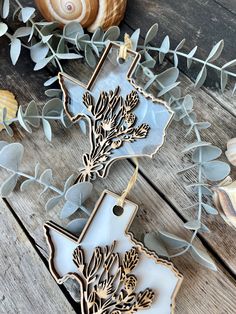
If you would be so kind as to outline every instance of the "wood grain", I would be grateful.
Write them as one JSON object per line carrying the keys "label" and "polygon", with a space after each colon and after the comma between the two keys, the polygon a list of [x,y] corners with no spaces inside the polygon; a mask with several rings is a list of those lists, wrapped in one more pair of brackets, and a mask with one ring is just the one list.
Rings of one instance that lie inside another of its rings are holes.
{"label": "wood grain", "polygon": [[1,287],[0,292],[0,313],[33,313],[37,314],[46,313],[75,313],[72,307],[63,294],[53,279],[32,245],[10,211],[0,198],[0,214],[1,236],[0,265],[1,270],[0,275],[0,283]]}
{"label": "wood grain", "polygon": [[[141,173],[137,184],[128,198],[140,205],[140,211],[131,228],[140,239],[141,232],[153,231],[159,228],[167,230],[189,239],[190,232],[184,232],[182,228],[183,221],[189,217],[191,213],[182,211],[183,207],[191,204],[194,200],[191,193],[187,193],[183,186],[186,181],[194,179],[194,173],[180,180],[176,173],[182,163],[188,163],[189,158],[178,153],[186,144],[183,127],[176,123],[172,123],[169,129],[167,141],[154,160],[144,159],[140,162]],[[233,40],[235,32],[235,20],[231,20],[229,11],[224,9],[214,1],[189,1],[180,4],[170,0],[163,2],[134,0],[129,2],[126,18],[126,23],[122,27],[122,32],[138,27],[142,27],[142,33],[158,20],[161,28],[161,38],[167,33],[175,34],[175,44],[187,35],[188,49],[197,44],[203,47],[199,50],[200,56],[206,56],[213,42],[221,39],[221,35],[226,38],[228,48],[221,61],[234,57],[235,49]],[[204,244],[211,248],[212,256],[218,267],[217,274],[205,269],[193,262],[190,256],[180,257],[174,261],[179,270],[184,274],[185,278],[183,285],[177,299],[177,314],[234,313],[235,309],[236,286],[235,279],[230,274],[236,272],[236,257],[235,231],[226,226],[221,219],[206,218],[206,224],[212,229],[213,233],[203,237]],[[59,123],[53,123],[54,135],[52,143],[46,141],[41,128],[30,135],[19,127],[14,127],[15,137],[9,141],[19,141],[25,146],[25,153],[22,170],[28,173],[32,173],[35,162],[40,161],[42,170],[48,167],[52,167],[55,178],[54,183],[58,186],[62,186],[61,181],[77,170],[81,164],[81,154],[89,149],[88,139],[82,135],[78,127],[74,126],[71,130],[64,130]],[[208,140],[224,149],[228,138],[235,136],[235,111],[228,91],[226,97],[208,89],[196,91],[192,90],[192,83],[185,75],[181,76],[182,86],[185,92],[193,92],[196,111],[200,119],[206,119],[211,121],[213,126],[211,131],[204,133],[204,140]],[[46,99],[44,95],[43,83],[50,74],[47,70],[34,73],[26,50],[23,51],[20,63],[15,67],[11,66],[8,55],[6,41],[1,37],[0,42],[0,55],[7,56],[0,59],[0,86],[11,90],[15,92],[19,101],[23,106],[33,98],[41,106]],[[40,186],[32,186],[27,193],[21,193],[18,188],[8,199],[10,205],[43,255],[48,257],[48,249],[45,242],[42,226],[47,219],[51,219],[65,226],[67,221],[62,222],[59,218],[59,207],[47,214],[44,209],[44,204],[50,195],[45,195],[39,198]],[[87,206],[93,208],[96,201],[102,191],[107,188],[119,194],[126,186],[134,167],[127,161],[121,161],[112,167],[108,179],[96,180],[94,192]],[[89,77],[87,67],[83,72],[79,62],[71,62],[68,70],[72,73],[77,74],[84,81]],[[15,222],[8,218],[8,230],[14,230]],[[59,290],[61,302],[67,303],[64,296],[56,286],[51,293]],[[47,296],[50,287],[43,283],[41,289]],[[45,281],[50,282],[51,276],[45,267]],[[0,170],[1,182],[7,175],[5,171]],[[2,131],[0,138],[9,140]],[[197,239],[197,245],[204,249],[202,243]],[[219,32],[220,25],[224,26],[223,30]],[[63,313],[63,307],[61,310],[52,312]],[[210,19],[212,23],[203,24]],[[202,28],[198,35],[198,27]],[[203,35],[207,27],[208,33]],[[24,298],[21,306],[25,306]],[[218,16],[222,16],[220,22]],[[38,264],[42,263],[39,258]]]}
{"label": "wood grain", "polygon": [[[226,9],[213,0],[196,0],[198,1],[188,0],[180,3],[172,0],[163,1],[147,0],[136,0],[132,1],[128,1],[128,7],[125,18],[125,22],[133,29],[140,28],[143,37],[154,22],[159,24],[159,30],[157,38],[153,40],[153,44],[159,45],[166,35],[170,36],[171,47],[173,50],[184,37],[186,40],[183,51],[189,52],[193,47],[198,46],[196,56],[205,60],[214,44],[223,38],[225,43],[225,48],[220,58],[215,63],[220,66],[229,61],[235,59],[236,48],[235,43],[232,39],[236,37],[236,21],[235,14]],[[209,73],[211,79],[207,79],[205,91],[218,101],[230,112],[236,115],[236,96],[232,98],[232,89],[236,79],[232,79],[224,94],[218,92],[216,86],[219,82],[219,78],[214,70],[210,70]],[[200,66],[193,66],[191,70],[187,70],[186,65],[186,60],[180,58],[179,68],[192,79],[196,79],[197,74],[200,69]]]}

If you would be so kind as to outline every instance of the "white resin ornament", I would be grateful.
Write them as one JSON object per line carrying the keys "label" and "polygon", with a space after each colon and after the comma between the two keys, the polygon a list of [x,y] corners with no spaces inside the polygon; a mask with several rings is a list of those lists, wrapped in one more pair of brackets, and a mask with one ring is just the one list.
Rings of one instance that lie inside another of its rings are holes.
{"label": "white resin ornament", "polygon": [[64,96],[64,104],[65,110],[71,120],[74,122],[80,119],[87,119],[89,124],[90,142],[91,146],[89,152],[83,155],[83,167],[80,172],[79,181],[87,181],[92,180],[97,176],[104,178],[108,173],[110,166],[115,160],[123,158],[145,156],[152,157],[162,145],[164,141],[166,129],[173,115],[173,113],[165,102],[146,92],[136,84],[133,78],[133,74],[137,67],[141,57],[139,53],[127,49],[128,55],[127,59],[123,64],[119,64],[118,58],[121,45],[110,43],[101,58],[90,80],[86,86],[79,81],[63,73],[59,73],[59,79]]}
{"label": "white resin ornament", "polygon": [[129,201],[125,201],[124,206],[119,212],[115,210],[120,197],[108,191],[104,191],[90,217],[79,238],[51,222],[45,224],[46,237],[50,250],[49,266],[52,273],[57,282],[61,284],[69,278],[77,280],[80,285],[80,304],[82,314],[95,313],[103,314],[107,313],[118,314],[123,313],[130,314],[143,311],[148,314],[169,314],[174,312],[175,298],[182,281],[182,275],[174,267],[172,263],[158,258],[155,253],[149,251],[139,242],[135,240],[133,235],[128,230],[138,210],[137,205]]}

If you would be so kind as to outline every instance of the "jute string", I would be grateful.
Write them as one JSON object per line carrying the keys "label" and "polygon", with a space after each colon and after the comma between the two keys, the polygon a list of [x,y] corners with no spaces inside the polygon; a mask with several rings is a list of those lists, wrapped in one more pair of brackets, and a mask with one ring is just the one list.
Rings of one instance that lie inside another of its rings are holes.
{"label": "jute string", "polygon": [[127,196],[130,192],[135,184],[137,180],[138,175],[138,171],[139,167],[138,160],[137,158],[133,158],[133,160],[136,166],[133,174],[130,179],[126,188],[123,192],[119,200],[117,205],[121,207],[123,207],[125,200]]}
{"label": "jute string", "polygon": [[124,44],[120,46],[119,56],[119,60],[121,60],[125,61],[127,58],[128,54],[127,50],[129,49],[132,50],[132,42],[129,35],[126,33],[125,32],[124,39]]}

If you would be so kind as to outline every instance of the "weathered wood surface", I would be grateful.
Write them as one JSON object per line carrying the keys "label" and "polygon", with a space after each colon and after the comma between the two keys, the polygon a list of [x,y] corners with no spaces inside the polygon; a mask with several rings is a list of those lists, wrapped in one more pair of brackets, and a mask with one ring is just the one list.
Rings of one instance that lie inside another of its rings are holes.
{"label": "weathered wood surface", "polygon": [[75,313],[71,305],[67,300],[49,273],[47,268],[15,218],[4,202],[0,198],[0,223],[1,237],[0,266],[1,270],[0,275],[0,313],[7,313],[11,314],[20,313],[66,313],[70,314]]}
{"label": "weathered wood surface", "polygon": [[[236,22],[235,1],[224,1],[227,5],[227,9],[218,3],[223,1],[208,0],[196,0],[198,1],[187,0],[182,2],[170,0],[165,1],[147,0],[142,1],[138,0],[128,1],[128,8],[125,18],[125,22],[133,29],[140,28],[143,36],[152,24],[158,23],[159,27],[159,34],[153,43],[160,44],[163,39],[166,35],[170,36],[171,47],[174,49],[181,40],[185,37],[186,41],[183,50],[189,52],[193,47],[198,46],[196,57],[206,59],[213,45],[223,38],[225,42],[225,48],[220,58],[217,62],[220,66],[228,61],[235,59],[236,53],[235,42],[232,38],[236,38]],[[203,89],[222,104],[227,110],[236,115],[236,101],[233,102],[231,97],[232,89],[227,91],[223,94],[217,91],[215,87],[215,82],[219,80],[213,71],[209,71],[215,80],[207,80],[208,88]],[[197,75],[196,69],[200,70],[200,67],[193,67],[193,71],[187,71],[186,66],[186,60],[180,62],[181,69],[189,76],[195,79]]]}
{"label": "weathered wood surface", "polygon": [[[186,144],[184,137],[185,128],[176,123],[172,123],[168,132],[168,138],[160,153],[153,160],[143,159],[140,163],[140,176],[137,184],[129,198],[140,205],[140,211],[132,226],[136,235],[140,237],[140,229],[144,232],[161,228],[189,238],[190,232],[183,232],[181,226],[183,222],[191,213],[180,210],[193,202],[192,194],[186,191],[183,186],[184,182],[180,180],[176,173],[180,168],[182,162],[189,162],[185,156],[178,154]],[[227,3],[227,11],[223,6],[223,1],[188,1],[180,5],[173,1],[160,2],[135,0],[129,2],[125,22],[122,26],[122,30],[128,31],[132,28],[140,27],[143,34],[156,20],[160,25],[162,37],[169,33],[176,43],[184,37],[188,37],[186,49],[190,49],[197,43],[203,48],[199,50],[200,56],[205,56],[213,43],[222,37],[226,38],[227,51],[223,61],[235,58],[235,46],[232,38],[235,33],[235,20],[229,18],[233,7],[229,8],[230,2]],[[184,275],[185,279],[177,299],[177,306],[176,313],[218,313],[235,313],[236,284],[235,280],[236,266],[236,256],[235,231],[227,226],[221,219],[206,218],[206,223],[213,232],[203,238],[203,244],[198,240],[198,247],[206,246],[210,248],[218,268],[218,272],[214,273],[204,269],[195,263],[188,256],[175,259],[175,264]],[[88,149],[88,140],[81,135],[77,127],[66,131],[55,122],[54,127],[54,137],[52,143],[48,143],[45,139],[41,128],[30,135],[20,128],[15,128],[16,132],[12,141],[21,141],[26,150],[22,171],[32,172],[34,164],[39,160],[42,168],[51,167],[55,176],[55,184],[68,177],[71,173],[76,172],[81,163],[80,158],[81,154]],[[212,128],[204,135],[204,139],[225,149],[226,140],[236,135],[235,126],[235,102],[229,96],[223,96],[213,90],[203,89],[194,92],[195,107],[200,119],[206,118],[212,122]],[[6,56],[7,60],[0,57],[0,88],[7,88],[15,92],[22,105],[33,99],[41,103],[46,100],[42,89],[43,82],[49,74],[48,70],[37,72],[37,76],[32,70],[33,66],[28,57],[28,52],[24,51],[22,61],[15,67],[11,66],[8,56],[6,41],[1,40],[0,56]],[[48,251],[43,234],[42,226],[45,220],[52,219],[60,223],[57,209],[46,214],[44,205],[49,196],[38,198],[40,187],[32,187],[27,194],[17,190],[8,199],[10,206],[29,234],[35,246],[47,257]],[[92,208],[103,189],[107,188],[117,193],[122,192],[126,185],[133,170],[132,164],[127,161],[122,161],[113,166],[108,179],[96,181],[94,193],[88,205]],[[209,26],[208,34],[197,37],[198,26],[205,28],[205,16],[210,16],[212,7],[218,20],[215,27]],[[81,72],[79,61],[70,66],[70,71],[78,72],[81,78],[88,79],[88,73]],[[60,295],[61,302],[67,305],[67,301],[60,290],[56,287],[50,292]],[[190,80],[183,74],[182,79],[183,88],[189,89]],[[31,299],[23,299],[23,306],[33,309]],[[17,224],[9,218],[8,229]],[[45,288],[45,297],[49,292],[50,288],[45,284],[41,289]],[[50,274],[45,270],[48,281],[52,281]],[[223,29],[221,33],[216,28],[223,24]],[[0,138],[10,140],[2,132]],[[5,177],[6,172],[0,171],[1,178]],[[193,173],[183,180],[193,179]],[[13,296],[12,302],[21,302]],[[43,264],[37,256],[39,266]],[[62,307],[57,313],[64,313]],[[56,313],[49,309],[48,313]],[[44,303],[50,302],[50,297]],[[184,14],[188,10],[188,17]],[[15,284],[14,289],[19,285]]]}

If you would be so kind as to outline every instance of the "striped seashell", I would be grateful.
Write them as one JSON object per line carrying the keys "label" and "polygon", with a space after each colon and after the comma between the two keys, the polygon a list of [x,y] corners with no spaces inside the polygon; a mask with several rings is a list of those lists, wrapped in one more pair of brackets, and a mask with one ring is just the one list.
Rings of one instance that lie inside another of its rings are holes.
{"label": "striped seashell", "polygon": [[63,25],[73,21],[79,22],[83,27],[88,28],[88,31],[93,32],[99,27],[103,27],[103,30],[107,30],[110,26],[117,25],[120,23],[124,16],[127,0],[34,0],[37,6],[44,18],[48,21],[57,21]]}
{"label": "striped seashell", "polygon": [[229,140],[227,144],[227,151],[225,153],[227,158],[232,165],[236,166],[236,138],[232,138],[234,139]]}
{"label": "striped seashell", "polygon": [[[5,108],[7,109],[7,113],[6,120],[10,120],[16,117],[17,110],[18,108],[18,104],[15,98],[14,94],[7,90],[0,90],[0,111],[3,112],[1,111]],[[4,125],[0,125],[0,131],[4,129]]]}

